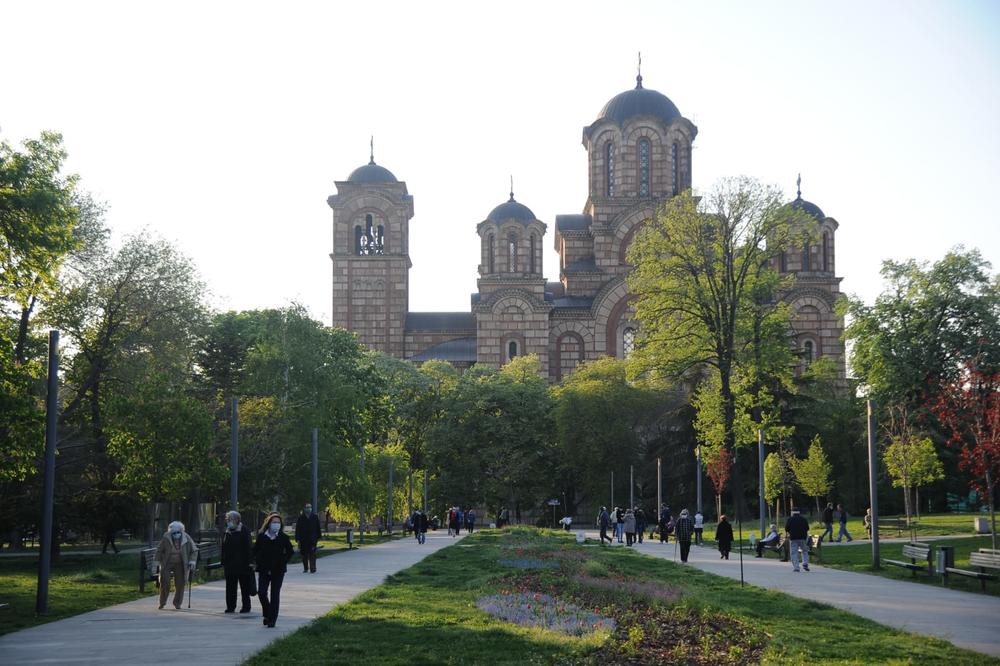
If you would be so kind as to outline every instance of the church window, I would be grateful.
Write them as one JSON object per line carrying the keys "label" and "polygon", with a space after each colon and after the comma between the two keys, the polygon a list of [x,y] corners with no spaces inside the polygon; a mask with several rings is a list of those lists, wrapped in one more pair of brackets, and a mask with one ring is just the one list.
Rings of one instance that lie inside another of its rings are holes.
{"label": "church window", "polygon": [[638,144],[638,159],[639,181],[639,196],[649,196],[650,192],[649,182],[650,174],[650,143],[648,139],[641,139]]}
{"label": "church window", "polygon": [[811,271],[811,266],[810,247],[808,238],[806,238],[803,243],[802,260],[802,271]]}
{"label": "church window", "polygon": [[536,238],[533,233],[530,237],[530,244],[529,267],[529,272],[533,275],[536,271],[535,260],[536,250]]}
{"label": "church window", "polygon": [[674,195],[678,194],[680,188],[679,179],[679,146],[677,142],[673,142],[671,149],[672,169],[672,191]]}
{"label": "church window", "polygon": [[627,358],[634,352],[635,348],[636,329],[633,327],[626,327],[623,332],[623,343],[622,348],[624,357]]}
{"label": "church window", "polygon": [[495,272],[495,238],[493,234],[489,234],[488,238],[487,259],[487,271],[491,274]]}
{"label": "church window", "polygon": [[810,365],[815,359],[815,347],[813,341],[809,340],[806,340],[803,345],[802,356],[806,366]]}
{"label": "church window", "polygon": [[606,196],[610,197],[614,196],[614,178],[615,158],[614,145],[611,141],[606,146]]}
{"label": "church window", "polygon": [[508,342],[507,351],[507,360],[510,361],[518,356],[518,345],[517,341],[512,340]]}
{"label": "church window", "polygon": [[355,226],[355,253],[362,256],[377,255],[382,255],[384,251],[384,225],[374,225],[374,220],[371,214],[365,215],[365,228],[363,229],[359,226]]}
{"label": "church window", "polygon": [[779,269],[781,273],[787,272],[787,253],[785,250],[781,250],[779,257]]}
{"label": "church window", "polygon": [[823,271],[830,271],[830,237],[828,232],[824,232],[822,235],[822,265]]}
{"label": "church window", "polygon": [[517,272],[517,236],[513,233],[508,236],[508,272]]}

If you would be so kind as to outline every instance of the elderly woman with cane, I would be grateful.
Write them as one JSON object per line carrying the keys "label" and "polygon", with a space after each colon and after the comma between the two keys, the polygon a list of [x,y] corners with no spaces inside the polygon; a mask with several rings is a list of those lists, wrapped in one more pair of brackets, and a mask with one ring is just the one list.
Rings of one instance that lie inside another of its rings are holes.
{"label": "elderly woman with cane", "polygon": [[169,525],[158,546],[156,553],[156,560],[159,566],[160,583],[159,610],[164,608],[169,593],[171,574],[173,578],[175,590],[173,601],[174,609],[180,609],[182,604],[185,586],[188,584],[197,564],[198,550],[194,542],[186,532],[183,524],[179,521],[173,521]]}
{"label": "elderly woman with cane", "polygon": [[279,513],[273,512],[266,517],[257,536],[253,549],[258,575],[258,594],[263,610],[263,625],[274,628],[278,616],[280,601],[280,591],[287,568],[287,564],[295,552],[290,539],[284,532],[283,519]]}

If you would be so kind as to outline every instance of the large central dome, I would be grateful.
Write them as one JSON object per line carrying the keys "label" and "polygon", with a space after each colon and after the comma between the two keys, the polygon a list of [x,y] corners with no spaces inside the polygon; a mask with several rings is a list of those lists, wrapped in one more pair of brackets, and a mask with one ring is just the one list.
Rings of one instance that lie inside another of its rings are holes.
{"label": "large central dome", "polygon": [[646,115],[655,117],[666,125],[681,117],[681,113],[673,102],[662,93],[642,87],[642,77],[638,75],[636,88],[617,95],[608,102],[603,108],[596,119],[595,123],[605,120],[612,120],[621,126],[630,118]]}

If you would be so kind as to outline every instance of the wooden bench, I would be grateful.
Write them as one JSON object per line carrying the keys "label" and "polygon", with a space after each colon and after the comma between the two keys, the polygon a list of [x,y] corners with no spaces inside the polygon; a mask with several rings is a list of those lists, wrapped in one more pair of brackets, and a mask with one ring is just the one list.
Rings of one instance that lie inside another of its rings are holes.
{"label": "wooden bench", "polygon": [[198,559],[199,563],[204,562],[205,576],[206,580],[209,579],[209,572],[215,569],[222,567],[221,558],[221,546],[216,542],[203,542],[198,544]]}
{"label": "wooden bench", "polygon": [[[879,518],[879,529],[880,533],[884,530],[890,530],[895,529],[897,532],[897,537],[902,536],[902,529],[909,529],[905,518]],[[915,526],[915,520],[910,524]]]}
{"label": "wooden bench", "polygon": [[[787,538],[783,535],[779,535],[779,539],[776,543],[762,546],[760,552],[762,558],[769,552],[773,552],[779,554],[781,560],[785,562],[788,558],[788,545]],[[755,543],[754,552],[757,552]]]}
{"label": "wooden bench", "polygon": [[154,582],[158,583],[159,566],[156,557],[157,548],[145,548],[140,551],[139,564],[139,588],[140,592],[144,592],[146,582]]}
{"label": "wooden bench", "polygon": [[[924,543],[916,542],[912,542],[903,545],[902,552],[903,557],[909,558],[909,562],[887,559],[882,560],[885,564],[902,567],[911,570],[912,575],[915,577],[917,571],[925,570],[928,574],[933,574],[932,565],[931,545]],[[918,564],[918,560],[923,562]]]}
{"label": "wooden bench", "polygon": [[[976,567],[978,571],[968,570],[950,567],[946,567],[944,577],[946,581],[948,574],[954,574],[979,579],[982,589],[985,592],[986,580],[996,580],[1000,571],[1000,550],[984,549],[970,553],[970,566]],[[985,570],[992,569],[994,574]]]}

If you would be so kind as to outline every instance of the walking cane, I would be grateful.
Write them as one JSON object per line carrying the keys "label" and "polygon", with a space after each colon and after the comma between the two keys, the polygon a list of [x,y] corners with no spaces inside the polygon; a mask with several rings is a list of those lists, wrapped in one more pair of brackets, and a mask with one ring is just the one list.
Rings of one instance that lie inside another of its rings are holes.
{"label": "walking cane", "polygon": [[191,607],[192,586],[191,584],[193,581],[193,573],[194,573],[193,569],[188,568],[189,575],[187,579],[188,595],[188,609],[192,608]]}

